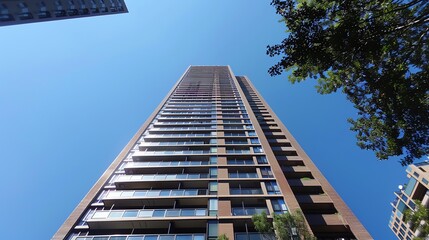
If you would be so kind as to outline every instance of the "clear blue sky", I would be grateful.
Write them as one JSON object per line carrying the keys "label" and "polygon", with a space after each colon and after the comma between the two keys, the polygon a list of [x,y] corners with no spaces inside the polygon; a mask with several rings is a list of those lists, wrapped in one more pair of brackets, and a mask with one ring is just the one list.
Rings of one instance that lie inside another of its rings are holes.
{"label": "clear blue sky", "polygon": [[396,239],[387,226],[391,210],[389,203],[394,198],[393,191],[406,180],[404,168],[395,160],[384,162],[377,161],[371,152],[360,150],[355,144],[354,133],[350,132],[346,118],[355,116],[356,112],[341,94],[323,96],[316,94],[313,81],[292,85],[287,82],[285,76],[274,78],[268,77],[267,70],[276,61],[265,55],[266,46],[281,41],[285,35],[284,28],[269,1],[227,0],[208,1],[186,0],[153,1],[127,0],[130,14],[87,18],[5,27],[0,27],[0,148],[3,170],[0,176],[0,204],[2,239],[49,239],[72,211],[189,65],[230,65],[236,75],[247,75],[337,191],[376,240]]}

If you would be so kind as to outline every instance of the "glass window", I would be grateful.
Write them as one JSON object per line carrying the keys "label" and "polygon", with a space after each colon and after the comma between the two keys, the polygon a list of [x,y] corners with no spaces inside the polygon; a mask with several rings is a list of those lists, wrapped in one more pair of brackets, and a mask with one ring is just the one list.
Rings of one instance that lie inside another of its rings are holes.
{"label": "glass window", "polygon": [[253,147],[254,154],[255,153],[262,153],[263,151],[262,147]]}
{"label": "glass window", "polygon": [[210,178],[217,178],[218,174],[218,169],[216,168],[210,168]]}
{"label": "glass window", "polygon": [[217,144],[217,139],[210,139],[210,144]]}
{"label": "glass window", "polygon": [[272,178],[273,176],[273,174],[270,167],[265,167],[261,168],[261,173],[263,178]]}
{"label": "glass window", "polygon": [[213,239],[217,239],[218,235],[218,225],[217,221],[209,221],[208,224],[208,238],[209,240]]}
{"label": "glass window", "polygon": [[276,182],[272,181],[273,182],[267,182],[265,183],[266,185],[267,190],[268,194],[280,194],[280,191]]}
{"label": "glass window", "polygon": [[250,139],[252,144],[259,144],[260,143],[258,139],[256,138],[252,138]]}
{"label": "glass window", "polygon": [[210,159],[210,164],[217,164],[217,159],[218,161],[217,157],[213,156],[211,156]]}
{"label": "glass window", "polygon": [[273,208],[274,212],[279,214],[283,213],[287,211],[287,208],[285,203],[283,199],[275,199],[271,200],[271,201]]}
{"label": "glass window", "polygon": [[209,182],[209,190],[211,195],[213,194],[217,194],[218,188],[218,183],[216,182]]}
{"label": "glass window", "polygon": [[217,148],[215,147],[211,147],[210,149],[210,153],[217,153]]}
{"label": "glass window", "polygon": [[218,199],[209,199],[209,215],[211,216],[215,216],[217,215],[218,207]]}
{"label": "glass window", "polygon": [[266,157],[264,156],[257,156],[256,159],[257,157],[257,162],[260,164],[267,164],[268,162]]}
{"label": "glass window", "polygon": [[256,136],[256,132],[254,131],[248,131],[248,136]]}
{"label": "glass window", "polygon": [[412,192],[413,191],[417,181],[415,178],[411,177],[404,191],[406,195],[410,196]]}

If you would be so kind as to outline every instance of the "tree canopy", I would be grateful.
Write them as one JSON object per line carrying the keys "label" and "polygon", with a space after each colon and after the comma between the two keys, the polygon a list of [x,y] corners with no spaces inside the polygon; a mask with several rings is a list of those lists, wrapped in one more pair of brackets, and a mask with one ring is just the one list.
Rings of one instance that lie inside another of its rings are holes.
{"label": "tree canopy", "polygon": [[361,148],[375,151],[378,159],[385,160],[392,156],[400,156],[403,166],[429,154],[429,67],[428,63],[429,51],[429,2],[425,0],[357,0],[341,1],[319,0],[273,0],[271,4],[276,8],[277,14],[281,15],[287,29],[287,36],[281,43],[267,47],[267,54],[272,57],[280,54],[281,60],[269,69],[270,75],[280,75],[286,71],[290,71],[289,80],[293,83],[309,79],[317,79],[317,92],[326,94],[342,90],[358,111],[357,117],[348,120],[351,124],[351,130],[357,132],[357,143]]}
{"label": "tree canopy", "polygon": [[429,236],[429,209],[423,205],[422,205],[421,201],[417,200],[415,200],[415,209],[413,210],[407,208],[404,213],[404,217],[406,222],[410,222],[411,226],[411,228],[415,233],[417,229],[418,231],[419,229],[419,236],[422,236],[413,238],[413,240],[421,240],[425,239],[425,236]]}

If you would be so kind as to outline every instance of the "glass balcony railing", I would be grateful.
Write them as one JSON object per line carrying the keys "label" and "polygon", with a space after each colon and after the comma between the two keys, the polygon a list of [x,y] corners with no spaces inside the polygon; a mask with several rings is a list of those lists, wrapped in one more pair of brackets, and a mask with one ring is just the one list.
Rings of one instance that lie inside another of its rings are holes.
{"label": "glass balcony railing", "polygon": [[203,141],[189,141],[187,142],[145,142],[141,143],[141,146],[173,146],[190,145],[201,145],[206,143]]}
{"label": "glass balcony railing", "polygon": [[216,120],[212,121],[182,121],[166,122],[162,122],[158,121],[153,124],[160,125],[179,125],[196,124],[211,124],[216,123]]}
{"label": "glass balcony railing", "polygon": [[189,196],[208,195],[208,190],[206,189],[165,189],[161,190],[136,190],[112,191],[108,192],[104,198],[105,199],[131,198],[145,198],[156,197],[185,196]]}
{"label": "glass balcony railing", "polygon": [[235,159],[231,160],[227,160],[227,164],[230,165],[252,165],[254,164],[253,160],[238,160]]}
{"label": "glass balcony railing", "polygon": [[175,127],[169,128],[170,127],[157,128],[153,128],[149,130],[151,131],[170,131],[187,130],[209,130],[216,129],[216,126],[211,126],[213,127]]}
{"label": "glass balcony railing", "polygon": [[269,212],[267,208],[243,208],[239,207],[241,208],[232,208],[232,215],[235,216],[252,216],[256,214],[260,214],[263,212],[269,214]]}
{"label": "glass balcony railing", "polygon": [[116,219],[121,220],[129,218],[156,218],[179,217],[190,217],[203,216],[207,216],[207,209],[145,209],[141,210],[96,210],[90,219],[92,220],[111,219]]}
{"label": "glass balcony railing", "polygon": [[140,155],[165,155],[184,154],[188,155],[197,154],[208,154],[211,152],[208,150],[184,150],[182,151],[141,151],[137,153]]}
{"label": "glass balcony railing", "polygon": [[227,148],[226,153],[237,154],[250,154],[250,150],[246,150],[234,149],[228,149]]}
{"label": "glass balcony railing", "polygon": [[117,178],[116,181],[120,182],[121,181],[152,181],[157,180],[155,181],[164,180],[171,180],[192,179],[204,179],[209,178],[209,175],[207,174],[191,173],[193,174],[157,174],[137,175],[122,175]]}
{"label": "glass balcony railing", "polygon": [[248,189],[243,188],[241,189],[235,188],[231,188],[230,190],[230,194],[233,195],[254,195],[263,194],[262,189],[255,188],[255,189],[248,188]]}
{"label": "glass balcony railing", "polygon": [[164,162],[160,161],[158,162],[128,162],[125,166],[125,168],[140,167],[160,166],[194,166],[209,165],[208,161],[178,161]]}
{"label": "glass balcony railing", "polygon": [[200,137],[215,136],[210,133],[199,133],[197,134],[151,134],[144,136],[145,138],[152,137],[152,138],[157,137],[170,137],[174,138],[179,137]]}
{"label": "glass balcony railing", "polygon": [[226,141],[225,144],[233,144],[231,145],[240,144],[248,144],[248,142],[246,141]]}
{"label": "glass balcony railing", "polygon": [[257,173],[229,173],[229,178],[258,178],[258,177]]}
{"label": "glass balcony railing", "polygon": [[160,235],[148,234],[146,235],[109,235],[87,236],[79,236],[72,239],[74,240],[204,240],[206,239],[205,234],[166,234]]}

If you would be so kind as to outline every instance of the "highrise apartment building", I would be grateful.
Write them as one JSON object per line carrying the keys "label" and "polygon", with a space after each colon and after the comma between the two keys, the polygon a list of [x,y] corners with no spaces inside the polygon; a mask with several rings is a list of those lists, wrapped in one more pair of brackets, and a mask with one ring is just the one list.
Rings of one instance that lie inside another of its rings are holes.
{"label": "highrise apartment building", "polygon": [[415,237],[419,237],[428,239],[429,236],[422,236],[421,232],[417,226],[410,222],[406,222],[404,216],[405,210],[409,209],[414,212],[416,205],[416,200],[420,201],[427,209],[429,206],[429,162],[424,162],[412,165],[409,165],[406,170],[407,176],[409,179],[407,183],[403,185],[400,185],[400,189],[395,192],[395,200],[391,203],[393,208],[391,217],[389,222],[389,226],[397,237],[401,240],[411,240]]}
{"label": "highrise apartment building", "polygon": [[259,94],[247,77],[235,76],[229,66],[190,66],[157,108],[73,212],[52,239],[88,240],[213,240],[222,234],[237,240],[261,239],[259,233],[255,230],[251,218],[256,213],[266,212],[269,217],[288,211],[301,210],[313,234],[319,239],[332,240],[373,239],[345,204]]}
{"label": "highrise apartment building", "polygon": [[124,0],[0,0],[0,26],[4,26],[17,24],[30,23],[45,21],[61,20],[66,19],[93,16],[122,13],[128,12]]}

